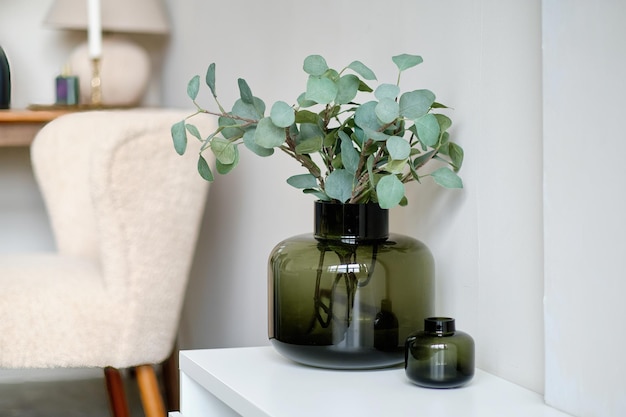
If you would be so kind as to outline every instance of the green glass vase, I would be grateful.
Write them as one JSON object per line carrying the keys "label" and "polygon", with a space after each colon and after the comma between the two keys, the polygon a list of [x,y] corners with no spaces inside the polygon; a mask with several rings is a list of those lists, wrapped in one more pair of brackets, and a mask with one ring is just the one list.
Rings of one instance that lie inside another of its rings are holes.
{"label": "green glass vase", "polygon": [[318,367],[342,369],[364,369],[386,367],[401,364],[404,360],[404,344],[408,335],[421,325],[426,317],[432,316],[434,301],[434,263],[432,255],[426,245],[413,238],[388,232],[388,210],[381,209],[378,204],[341,204],[317,201],[315,205],[315,230],[313,234],[298,235],[280,242],[271,253],[269,261],[269,338],[275,349],[282,355],[299,363]]}

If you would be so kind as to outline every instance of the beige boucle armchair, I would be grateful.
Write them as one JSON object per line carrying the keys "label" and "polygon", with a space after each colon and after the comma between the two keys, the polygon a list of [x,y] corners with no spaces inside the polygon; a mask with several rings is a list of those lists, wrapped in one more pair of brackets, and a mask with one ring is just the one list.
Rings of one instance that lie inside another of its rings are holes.
{"label": "beige boucle armchair", "polygon": [[112,110],[68,114],[51,122],[40,131],[31,148],[33,168],[47,207],[57,247],[57,252],[0,255],[0,368],[100,367],[105,369],[114,415],[124,415],[125,399],[117,397],[120,393],[118,368],[135,368],[146,415],[165,415],[152,364],[162,363],[172,351],[208,187],[195,171],[194,151],[182,158],[174,151],[170,134],[170,125],[184,117],[182,112],[170,110]]}

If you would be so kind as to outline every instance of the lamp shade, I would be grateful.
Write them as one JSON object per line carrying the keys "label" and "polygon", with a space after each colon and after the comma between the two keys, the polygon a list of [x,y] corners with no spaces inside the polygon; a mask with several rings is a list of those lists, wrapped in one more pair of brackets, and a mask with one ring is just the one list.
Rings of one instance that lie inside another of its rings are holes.
{"label": "lamp shade", "polygon": [[[167,34],[169,30],[169,23],[162,0],[101,0],[101,22],[103,31],[154,34]],[[86,30],[88,26],[87,7],[87,0],[54,0],[43,23],[47,26],[63,29],[71,29]]]}

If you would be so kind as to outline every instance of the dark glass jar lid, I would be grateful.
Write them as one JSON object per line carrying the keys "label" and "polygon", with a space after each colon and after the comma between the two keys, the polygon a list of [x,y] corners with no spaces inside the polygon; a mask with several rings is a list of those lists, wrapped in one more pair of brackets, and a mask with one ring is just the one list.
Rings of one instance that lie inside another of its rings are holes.
{"label": "dark glass jar lid", "polygon": [[424,320],[424,331],[428,333],[440,335],[447,335],[454,334],[455,330],[455,319],[448,317],[429,317]]}

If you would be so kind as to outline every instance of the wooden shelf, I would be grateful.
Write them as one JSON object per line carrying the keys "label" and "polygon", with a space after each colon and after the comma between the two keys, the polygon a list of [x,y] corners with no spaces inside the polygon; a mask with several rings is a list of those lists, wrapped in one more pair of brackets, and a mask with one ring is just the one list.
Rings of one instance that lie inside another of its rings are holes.
{"label": "wooden shelf", "polygon": [[4,110],[0,110],[0,147],[17,146],[29,146],[37,133],[45,124],[64,114],[76,111],[73,107],[66,108],[58,108],[42,110],[12,109]]}

